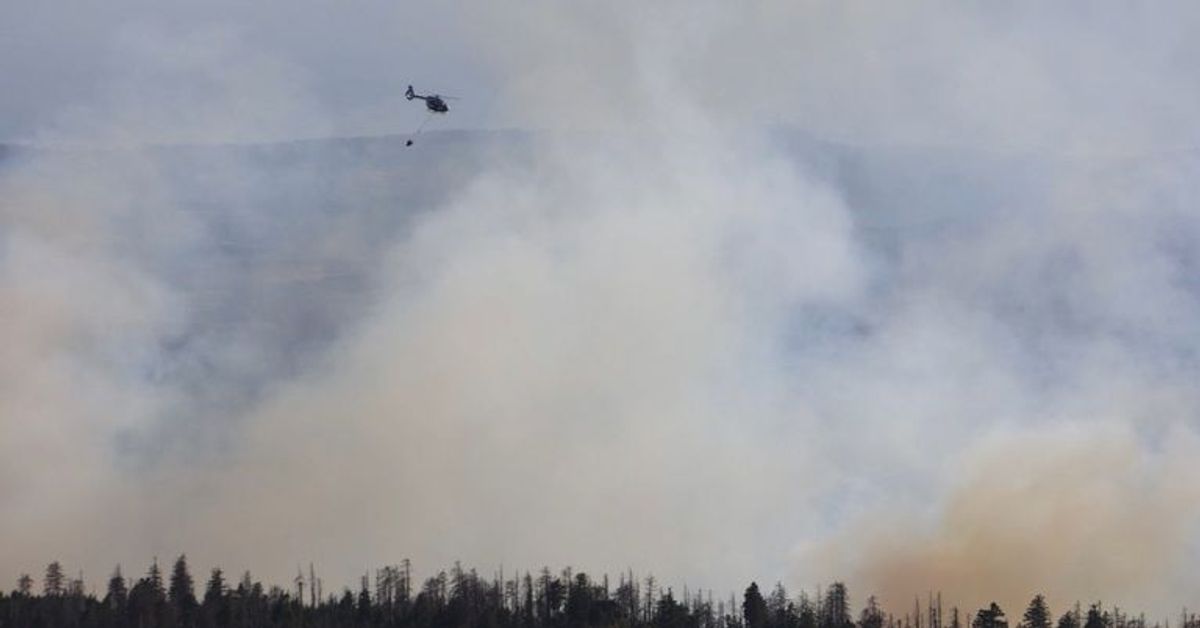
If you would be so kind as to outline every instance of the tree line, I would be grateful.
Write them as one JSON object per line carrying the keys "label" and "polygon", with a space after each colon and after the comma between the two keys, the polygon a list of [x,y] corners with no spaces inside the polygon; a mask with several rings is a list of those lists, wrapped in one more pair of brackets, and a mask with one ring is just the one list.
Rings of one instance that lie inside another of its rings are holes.
{"label": "tree line", "polygon": [[[299,572],[289,588],[265,587],[247,572],[233,583],[220,568],[212,569],[199,596],[185,556],[179,557],[165,578],[156,558],[144,575],[131,581],[118,566],[109,578],[103,596],[86,591],[82,575],[70,579],[59,562],[48,564],[39,590],[30,574],[21,575],[11,593],[0,592],[0,628],[665,628],[1010,628],[1008,617],[997,604],[962,614],[956,606],[943,612],[940,593],[900,614],[883,610],[874,597],[868,597],[855,617],[846,586],[836,582],[813,595],[803,592],[791,597],[781,583],[765,592],[752,582],[739,597],[714,599],[712,592],[662,587],[653,576],[638,579],[631,573],[597,579],[569,570],[484,577],[457,564],[415,586],[409,561],[362,576],[358,589],[326,593],[312,566]],[[1078,603],[1055,620],[1043,596],[1036,595],[1012,628],[1152,628],[1141,615],[1135,617],[1096,602],[1085,610]],[[1184,610],[1178,628],[1200,628],[1200,619]],[[1153,628],[1171,627],[1155,622]]]}

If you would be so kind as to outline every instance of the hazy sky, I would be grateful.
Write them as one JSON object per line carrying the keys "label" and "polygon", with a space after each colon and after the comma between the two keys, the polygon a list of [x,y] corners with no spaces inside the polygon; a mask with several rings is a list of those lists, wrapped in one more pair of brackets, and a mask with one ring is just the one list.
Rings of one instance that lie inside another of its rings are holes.
{"label": "hazy sky", "polygon": [[[463,31],[463,11],[411,3],[365,2],[350,6],[332,2],[216,2],[199,4],[120,0],[112,3],[73,1],[51,5],[34,2],[8,2],[0,7],[0,52],[4,98],[0,106],[0,139],[31,140],[61,125],[71,125],[120,99],[123,106],[145,109],[158,119],[185,115],[168,109],[182,98],[199,107],[204,101],[229,107],[220,113],[232,123],[302,109],[312,117],[279,130],[286,137],[393,133],[411,131],[417,108],[402,99],[406,85],[467,98],[450,124],[474,128],[487,123],[496,81],[484,71],[483,54]],[[286,81],[288,93],[230,103],[208,83],[220,76],[231,81],[243,73],[250,80]],[[230,133],[237,139],[255,135],[250,127]],[[290,97],[298,102],[278,102]]]}
{"label": "hazy sky", "polygon": [[[860,4],[776,2],[557,3],[241,2],[117,2],[0,4],[0,137],[47,148],[0,163],[0,535],[0,577],[10,578],[57,558],[96,582],[119,560],[134,574],[156,553],[286,582],[299,564],[316,563],[332,588],[408,555],[424,573],[458,559],[486,570],[571,566],[589,571],[652,570],[665,582],[732,592],[752,578],[808,588],[837,577],[899,609],[932,588],[967,606],[997,599],[1009,607],[1045,590],[1055,610],[1095,597],[1161,614],[1194,599],[1200,550],[1200,226],[1196,111],[1200,105],[1200,10],[1189,3]],[[435,128],[539,130],[537,134],[429,138],[406,150],[397,142],[287,145],[257,151],[139,150],[142,145],[240,143],[408,133],[425,115],[402,95],[406,84],[462,98]]]}

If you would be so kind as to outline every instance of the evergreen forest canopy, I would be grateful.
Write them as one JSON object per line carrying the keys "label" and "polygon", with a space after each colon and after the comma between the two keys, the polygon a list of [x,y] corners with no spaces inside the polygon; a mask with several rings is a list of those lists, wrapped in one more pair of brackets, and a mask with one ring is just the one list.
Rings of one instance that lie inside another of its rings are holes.
{"label": "evergreen forest canopy", "polygon": [[[639,579],[629,572],[612,582],[606,573],[600,580],[568,568],[556,575],[545,567],[537,574],[496,575],[489,579],[456,563],[414,589],[410,562],[384,567],[362,577],[358,590],[327,593],[311,564],[307,574],[300,570],[289,589],[278,586],[265,587],[246,571],[234,585],[220,568],[213,568],[199,596],[185,556],[180,556],[165,579],[156,558],[144,576],[130,581],[117,566],[109,579],[103,596],[87,591],[82,576],[71,579],[57,560],[48,565],[38,590],[33,577],[23,573],[11,594],[0,593],[0,628],[263,628],[267,627],[410,628],[573,628],[596,627],[651,628],[1010,628],[1010,620],[997,604],[961,614],[957,606],[944,610],[940,593],[901,613],[883,609],[874,597],[868,597],[855,617],[847,587],[838,581],[811,596],[807,591],[791,597],[781,583],[766,592],[752,581],[742,595],[714,600],[713,592],[664,587],[652,576]],[[1084,609],[1078,602],[1055,619],[1043,595],[1035,595],[1012,628],[1170,628],[1170,621],[1148,623],[1144,615],[1134,616],[1114,606],[1110,610],[1098,601]],[[1200,618],[1183,609],[1178,628],[1200,628]]]}

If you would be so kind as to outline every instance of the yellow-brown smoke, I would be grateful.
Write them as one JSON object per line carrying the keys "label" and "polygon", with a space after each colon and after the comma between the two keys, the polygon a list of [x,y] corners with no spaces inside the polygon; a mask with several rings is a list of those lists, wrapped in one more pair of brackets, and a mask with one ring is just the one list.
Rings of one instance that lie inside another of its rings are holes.
{"label": "yellow-brown smoke", "polygon": [[1196,472],[1200,443],[1186,428],[1171,432],[1156,453],[1148,450],[1128,428],[1111,425],[1076,425],[1049,430],[1028,430],[992,438],[965,452],[953,490],[930,524],[917,520],[906,511],[880,511],[811,557],[819,563],[846,574],[862,596],[874,591],[892,608],[908,609],[914,596],[924,599],[928,591],[941,591],[947,601],[971,611],[995,599],[1015,621],[1034,594],[1047,594],[1056,615],[1077,601],[1093,601],[1162,609],[1165,602],[1186,596],[1187,545],[1200,513],[1200,477]]}

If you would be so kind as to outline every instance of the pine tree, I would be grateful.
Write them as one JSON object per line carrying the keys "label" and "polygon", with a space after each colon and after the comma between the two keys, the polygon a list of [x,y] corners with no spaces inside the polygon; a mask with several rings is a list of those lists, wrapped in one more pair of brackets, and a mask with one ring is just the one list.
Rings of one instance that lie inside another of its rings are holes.
{"label": "pine tree", "polygon": [[104,601],[106,606],[113,610],[118,611],[124,608],[128,598],[128,591],[126,582],[121,571],[119,563],[115,568],[108,582],[107,589],[107,593]]}
{"label": "pine tree", "polygon": [[816,606],[808,595],[802,592],[799,600],[798,621],[798,628],[817,628],[818,618]]}
{"label": "pine tree", "polygon": [[203,601],[205,605],[215,604],[221,601],[224,597],[226,593],[226,587],[223,572],[220,568],[213,568],[206,585]]}
{"label": "pine tree", "polygon": [[529,572],[526,572],[523,578],[524,599],[522,613],[524,621],[527,625],[533,625],[535,615],[534,586],[532,576]]}
{"label": "pine tree", "polygon": [[1051,615],[1043,595],[1039,594],[1032,599],[1023,616],[1023,624],[1024,628],[1051,628]]}
{"label": "pine tree", "polygon": [[60,596],[65,593],[64,584],[65,577],[61,565],[57,560],[50,563],[47,567],[43,584],[43,591],[45,596]]}
{"label": "pine tree", "polygon": [[222,570],[214,567],[206,584],[204,596],[200,606],[199,623],[203,628],[211,628],[228,626],[231,616],[227,599],[227,588]]}
{"label": "pine tree", "polygon": [[364,575],[361,580],[361,585],[358,597],[358,602],[357,611],[360,622],[365,622],[370,619],[371,609],[371,598],[369,590],[369,576]]}
{"label": "pine tree", "polygon": [[766,603],[756,583],[753,581],[745,591],[744,598],[742,606],[743,616],[746,628],[766,628],[768,616],[768,611]]}
{"label": "pine tree", "polygon": [[879,607],[875,596],[869,596],[860,616],[859,628],[883,628],[884,622],[884,618],[883,613]]}
{"label": "pine tree", "polygon": [[158,565],[157,558],[155,556],[146,578],[148,583],[152,590],[161,595],[164,593],[164,590],[161,571]]}
{"label": "pine tree", "polygon": [[127,606],[127,611],[133,626],[148,628],[166,625],[167,621],[167,608],[165,596],[162,585],[161,573],[155,558],[146,576],[138,580],[129,590]]}
{"label": "pine tree", "polygon": [[972,623],[972,628],[1007,628],[1007,620],[1004,613],[996,603],[992,602],[988,608],[982,609],[977,613]]}
{"label": "pine tree", "polygon": [[825,594],[821,609],[820,620],[820,628],[846,628],[852,624],[849,607],[849,597],[845,585],[840,582],[836,582],[831,585]]}
{"label": "pine tree", "polygon": [[169,584],[168,599],[179,620],[179,625],[188,628],[195,625],[195,612],[198,606],[194,593],[193,580],[189,572],[186,560],[186,555],[180,555],[174,564]]}
{"label": "pine tree", "polygon": [[1108,628],[1109,619],[1103,611],[1099,603],[1095,603],[1090,606],[1087,612],[1086,619],[1084,623],[1084,628]]}
{"label": "pine tree", "polygon": [[28,573],[22,573],[18,579],[16,593],[21,596],[28,597],[32,595],[32,591],[34,580]]}
{"label": "pine tree", "polygon": [[792,620],[793,614],[793,608],[788,598],[786,590],[781,582],[777,582],[771,593],[766,599],[767,603],[769,622],[772,628],[794,628]]}
{"label": "pine tree", "polygon": [[689,612],[685,605],[680,604],[675,600],[672,592],[668,589],[667,593],[658,600],[656,604],[653,624],[654,628],[695,628],[695,619]]}

